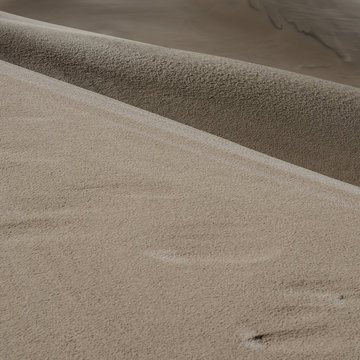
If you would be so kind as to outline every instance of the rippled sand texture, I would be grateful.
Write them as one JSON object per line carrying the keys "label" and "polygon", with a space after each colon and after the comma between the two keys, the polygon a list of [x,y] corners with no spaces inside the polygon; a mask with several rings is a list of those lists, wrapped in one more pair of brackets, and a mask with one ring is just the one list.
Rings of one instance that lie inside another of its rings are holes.
{"label": "rippled sand texture", "polygon": [[303,1],[295,0],[250,0],[250,4],[256,8],[264,10],[268,15],[272,22],[277,28],[282,29],[288,23],[292,24],[300,31],[313,36],[337,53],[345,61],[352,62],[360,66],[360,0],[307,0]]}
{"label": "rippled sand texture", "polygon": [[[35,19],[147,43],[244,60],[339,82],[354,86],[360,87],[360,65],[344,61],[331,49],[321,44],[314,38],[305,35],[290,25],[286,26],[287,21],[282,22],[283,30],[279,30],[260,12],[250,7],[248,0],[89,0],[1,0],[0,10]],[[321,34],[331,39],[336,39],[330,34],[334,29],[334,25],[342,27],[336,34],[343,41],[352,42],[359,47],[357,27],[355,13],[350,10],[349,0],[339,0],[337,8],[332,7],[331,19],[323,18],[324,11],[319,11],[319,1],[277,1],[277,8],[267,2],[268,9],[280,11],[289,20],[295,19],[301,28],[321,29]],[[333,18],[342,19],[345,15],[355,20],[333,24]],[[314,25],[314,14],[320,16],[316,25]],[[299,24],[299,15],[302,20]]]}
{"label": "rippled sand texture", "polygon": [[125,359],[268,359],[355,359],[359,352],[360,296],[360,247],[360,192],[358,188],[260,154],[225,140],[125,104],[0,61],[0,119],[1,141],[0,217],[1,295],[0,358],[9,360],[20,359]]}
{"label": "rippled sand texture", "polygon": [[29,21],[23,18],[13,17],[5,14],[0,24],[1,59],[102,94],[225,138],[264,153],[356,185],[360,185],[360,125],[359,121],[360,107],[360,90],[355,88],[249,63],[229,59],[165,48],[117,38]]}

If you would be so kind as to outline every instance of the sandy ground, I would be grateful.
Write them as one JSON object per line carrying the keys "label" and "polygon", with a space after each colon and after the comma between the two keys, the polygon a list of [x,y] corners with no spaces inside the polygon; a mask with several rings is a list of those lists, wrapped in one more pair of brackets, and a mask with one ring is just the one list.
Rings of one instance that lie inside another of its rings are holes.
{"label": "sandy ground", "polygon": [[0,0],[0,9],[33,19],[0,12],[0,360],[87,359],[227,359],[273,360],[284,359],[356,359],[360,353],[360,121],[359,5],[356,0],[250,0],[195,0],[63,0]]}
{"label": "sandy ground", "polygon": [[225,140],[111,99],[1,61],[1,186],[1,313],[2,317],[0,355],[2,359],[346,359],[354,359],[359,355],[360,293],[360,242],[360,192],[359,188],[268,157]]}
{"label": "sandy ground", "polygon": [[355,88],[266,67],[230,59],[165,48],[87,32],[40,23],[2,13],[0,25],[0,58],[5,60],[102,94],[225,138],[256,150],[295,164],[356,185],[360,185],[360,89]]}
{"label": "sandy ground", "polygon": [[[252,0],[253,5],[259,7],[263,4],[273,23],[283,30],[279,30],[267,19],[266,15],[251,8],[247,0],[75,0],[1,0],[0,10],[48,22],[158,45],[228,57],[253,62],[335,81],[360,87],[360,26],[359,3],[353,0]],[[299,32],[288,22],[293,22],[299,30],[312,34],[327,46],[324,46],[312,36],[307,36]],[[347,63],[342,60],[351,58],[352,62]]]}

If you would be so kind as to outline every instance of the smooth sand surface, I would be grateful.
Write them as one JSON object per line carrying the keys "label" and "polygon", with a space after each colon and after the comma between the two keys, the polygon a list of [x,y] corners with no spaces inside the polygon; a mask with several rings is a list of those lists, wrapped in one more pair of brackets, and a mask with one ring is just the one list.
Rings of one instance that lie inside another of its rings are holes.
{"label": "smooth sand surface", "polygon": [[114,100],[4,62],[0,62],[1,186],[0,210],[1,224],[1,296],[0,359],[247,359],[356,359],[359,353],[360,313],[360,189],[247,149],[236,144]]}
{"label": "smooth sand surface", "polygon": [[2,59],[99,93],[225,138],[245,146],[295,164],[356,185],[360,185],[360,89],[297,74],[235,60],[155,46],[88,32],[41,23],[3,13],[0,25],[0,55]]}
{"label": "smooth sand surface", "polygon": [[[252,8],[247,0],[82,0],[0,0],[0,10],[48,22],[153,44],[244,60],[318,77],[360,87],[360,17],[358,0],[251,0]],[[264,9],[263,13],[254,10],[254,8]],[[321,39],[325,46],[315,39]],[[273,23],[267,19],[266,12]]]}
{"label": "smooth sand surface", "polygon": [[296,29],[309,35],[313,36],[334,51],[347,62],[353,62],[360,66],[360,0],[253,0],[249,0],[250,4],[255,8],[264,11],[269,17],[272,22],[277,28],[282,29],[289,23],[294,25]]}

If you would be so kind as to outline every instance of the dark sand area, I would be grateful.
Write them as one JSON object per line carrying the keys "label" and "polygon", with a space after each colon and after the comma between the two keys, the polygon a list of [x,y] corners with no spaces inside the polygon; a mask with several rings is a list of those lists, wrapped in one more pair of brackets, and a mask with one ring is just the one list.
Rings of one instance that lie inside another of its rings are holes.
{"label": "dark sand area", "polygon": [[[282,30],[277,30],[264,14],[251,8],[247,0],[117,0],[100,1],[96,0],[38,0],[30,2],[26,0],[2,0],[0,10],[43,21],[163,46],[228,57],[243,60],[310,75],[355,86],[360,86],[360,70],[358,53],[359,47],[359,14],[350,10],[355,6],[352,0],[331,1],[332,6],[331,10],[332,20],[318,9],[324,8],[324,1],[316,0],[299,1],[295,0],[285,1],[263,1],[267,6],[267,10],[277,24],[281,21]],[[286,20],[294,21],[303,29],[313,29],[331,49],[319,43],[314,37],[306,36],[295,29],[293,25],[288,24]],[[348,57],[348,52],[341,52],[349,47],[353,62],[345,62],[336,52]],[[333,21],[337,16],[340,20],[335,25]],[[337,34],[332,33],[335,28],[339,30]]]}
{"label": "dark sand area", "polygon": [[360,185],[360,125],[359,121],[360,107],[360,89],[236,60],[177,50],[66,28],[55,27],[4,14],[0,25],[1,59],[99,93],[222,137],[253,149],[295,164],[356,185]]}
{"label": "dark sand area", "polygon": [[250,0],[249,3],[256,9],[264,11],[277,29],[284,29],[287,24],[291,24],[299,31],[314,37],[337,53],[344,61],[360,66],[360,0],[308,0],[304,1],[288,0]]}

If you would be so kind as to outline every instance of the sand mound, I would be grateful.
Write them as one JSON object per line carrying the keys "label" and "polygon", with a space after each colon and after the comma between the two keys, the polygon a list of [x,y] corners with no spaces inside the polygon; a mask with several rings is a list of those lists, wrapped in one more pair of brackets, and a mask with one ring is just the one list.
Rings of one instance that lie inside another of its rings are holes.
{"label": "sand mound", "polygon": [[358,89],[257,65],[229,59],[170,49],[35,22],[19,19],[13,20],[8,17],[1,20],[1,59],[99,93],[225,138],[256,150],[344,181],[360,185],[360,90]]}
{"label": "sand mound", "polygon": [[[353,0],[308,0],[304,1],[292,0],[261,1],[271,9],[265,8],[271,17],[281,15],[281,30],[273,25],[263,14],[250,6],[248,0],[99,0],[34,0],[28,1],[20,0],[0,1],[0,10],[30,18],[80,29],[157,45],[237,59],[288,70],[354,86],[360,87],[360,65],[353,62],[344,62],[335,52],[342,47],[346,49],[351,45],[351,53],[360,46],[356,36],[359,22],[348,21],[357,17],[356,12],[349,13]],[[297,26],[301,29],[321,35],[328,45],[324,46],[313,37],[308,37],[287,22],[295,19]],[[331,20],[327,19],[329,6],[331,9]]]}
{"label": "sand mound", "polygon": [[360,188],[297,167],[255,152],[223,139],[71,85],[0,61],[0,135],[0,219],[1,295],[0,358],[8,360],[119,359],[170,360],[207,359],[212,360],[357,359],[359,350],[360,310],[360,241]]}

